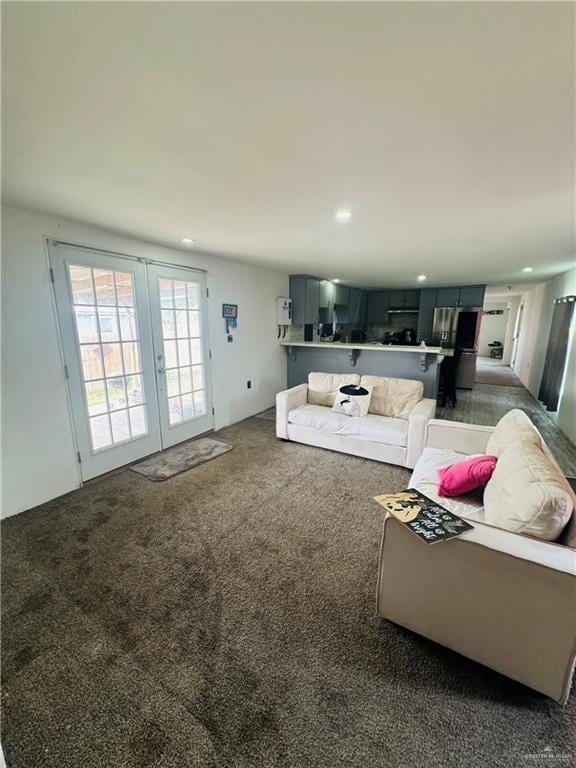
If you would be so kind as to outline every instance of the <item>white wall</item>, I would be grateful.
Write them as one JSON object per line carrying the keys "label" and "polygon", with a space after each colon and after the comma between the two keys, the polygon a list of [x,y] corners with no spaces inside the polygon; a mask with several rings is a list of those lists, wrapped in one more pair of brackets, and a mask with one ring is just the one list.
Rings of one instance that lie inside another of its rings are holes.
{"label": "white wall", "polygon": [[[105,231],[5,206],[2,210],[2,507],[2,517],[22,511],[78,487],[79,481],[48,268],[44,239],[51,237],[148,258],[207,269],[209,291],[209,329],[213,360],[212,374],[216,429],[238,421],[273,405],[276,392],[286,387],[286,355],[276,340],[275,297],[288,295],[288,276],[197,253],[162,247]],[[232,344],[227,343],[221,311],[222,302],[239,304],[239,325]],[[248,379],[252,380],[252,390],[245,387]]]}
{"label": "white wall", "polygon": [[[504,346],[508,317],[509,315],[507,301],[500,303],[486,303],[483,308],[483,312],[478,339],[478,354],[482,356],[490,357],[490,348],[488,344],[499,340]],[[495,315],[485,314],[492,310],[501,310],[503,314]]]}
{"label": "white wall", "polygon": [[507,307],[508,311],[508,317],[504,343],[503,357],[502,360],[503,364],[510,365],[514,344],[514,334],[521,298],[520,296],[513,296],[508,303]]}
{"label": "white wall", "polygon": [[[521,302],[523,306],[523,317],[514,370],[532,395],[537,398],[544,365],[553,312],[553,300],[564,295],[576,294],[576,268],[575,268],[544,283],[523,295]],[[576,376],[574,372],[576,364],[576,343],[573,325],[567,365],[568,372],[558,410],[557,424],[572,442],[576,444]]]}

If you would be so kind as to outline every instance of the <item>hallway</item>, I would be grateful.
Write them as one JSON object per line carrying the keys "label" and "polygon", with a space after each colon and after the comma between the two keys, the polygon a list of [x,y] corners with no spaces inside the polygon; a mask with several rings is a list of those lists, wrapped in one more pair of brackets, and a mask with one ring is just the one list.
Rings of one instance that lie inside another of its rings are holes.
{"label": "hallway", "polygon": [[519,387],[523,387],[523,384],[513,371],[510,366],[499,359],[478,356],[477,361],[475,382],[478,384],[484,384]]}
{"label": "hallway", "polygon": [[556,425],[541,405],[522,384],[502,385],[482,383],[477,383],[473,390],[457,390],[457,407],[437,407],[436,418],[494,426],[502,416],[513,408],[519,408],[527,414],[540,432],[567,477],[576,477],[576,448]]}

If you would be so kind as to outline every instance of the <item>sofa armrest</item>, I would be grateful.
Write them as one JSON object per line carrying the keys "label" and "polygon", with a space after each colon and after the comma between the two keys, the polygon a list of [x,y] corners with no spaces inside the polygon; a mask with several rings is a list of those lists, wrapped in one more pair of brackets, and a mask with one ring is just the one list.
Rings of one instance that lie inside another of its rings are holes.
{"label": "sofa armrest", "polygon": [[307,394],[308,388],[307,384],[302,384],[290,389],[280,392],[276,396],[276,434],[278,438],[288,439],[288,415],[291,410],[299,406],[307,403]]}
{"label": "sofa armrest", "polygon": [[436,399],[422,398],[412,411],[408,419],[407,450],[406,467],[413,468],[425,448],[426,430],[429,421],[434,417],[436,409]]}
{"label": "sofa armrest", "polygon": [[576,577],[576,550],[564,545],[527,536],[483,523],[472,521],[474,527],[459,536],[460,541],[473,542],[487,548],[507,554],[517,558],[529,561],[541,566],[569,574]]}
{"label": "sofa armrest", "polygon": [[425,446],[433,448],[449,448],[457,452],[465,454],[485,453],[488,441],[495,427],[437,419],[428,421]]}
{"label": "sofa armrest", "polygon": [[[428,546],[394,518],[385,519],[380,556],[377,598],[378,614],[526,685],[562,703],[566,701],[569,693],[576,654],[576,614],[573,609],[576,598],[576,577],[572,574],[497,548],[487,538],[493,535],[492,528],[474,523],[480,540],[465,539],[466,535]],[[558,563],[567,548],[545,542],[537,542],[545,550],[557,550]],[[508,540],[527,538],[501,531]]]}

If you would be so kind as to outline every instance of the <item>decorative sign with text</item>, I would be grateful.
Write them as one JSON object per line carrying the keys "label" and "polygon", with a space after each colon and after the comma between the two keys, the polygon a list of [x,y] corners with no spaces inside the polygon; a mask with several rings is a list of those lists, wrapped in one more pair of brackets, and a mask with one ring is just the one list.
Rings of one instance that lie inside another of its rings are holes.
{"label": "decorative sign with text", "polygon": [[387,511],[407,527],[421,539],[429,544],[453,538],[474,527],[468,523],[444,508],[415,489],[409,489],[401,492],[381,495],[373,498]]}

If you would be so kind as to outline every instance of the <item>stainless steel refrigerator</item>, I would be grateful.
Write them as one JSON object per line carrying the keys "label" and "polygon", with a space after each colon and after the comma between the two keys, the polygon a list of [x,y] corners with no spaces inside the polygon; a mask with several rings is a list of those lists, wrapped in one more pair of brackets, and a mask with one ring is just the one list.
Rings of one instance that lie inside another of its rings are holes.
{"label": "stainless steel refrigerator", "polygon": [[463,308],[445,307],[437,307],[434,312],[433,333],[433,342],[447,348],[454,349],[457,358],[456,387],[464,389],[473,389],[476,371],[476,362],[478,347],[478,338],[482,313],[482,308],[478,307]]}

